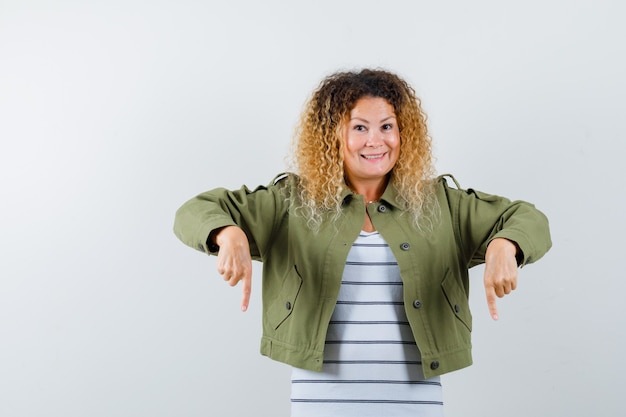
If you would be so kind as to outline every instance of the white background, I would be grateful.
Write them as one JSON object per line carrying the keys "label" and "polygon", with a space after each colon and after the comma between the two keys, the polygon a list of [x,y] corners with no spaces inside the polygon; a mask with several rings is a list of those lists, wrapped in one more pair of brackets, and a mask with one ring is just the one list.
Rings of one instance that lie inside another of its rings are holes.
{"label": "white background", "polygon": [[[534,202],[551,220],[554,248],[543,260],[520,271],[519,290],[499,302],[501,320],[492,323],[484,299],[480,267],[473,271],[474,366],[444,377],[446,416],[621,416],[625,362],[624,195],[625,187],[626,7],[622,1],[318,1],[57,1],[5,0],[0,2],[0,411],[2,417],[201,416],[287,416],[289,411],[289,367],[259,356],[261,291],[254,292],[249,312],[239,312],[240,292],[225,285],[215,271],[215,260],[178,243],[171,230],[175,209],[193,195],[217,186],[263,185],[284,168],[292,132],[305,99],[324,76],[338,69],[385,67],[405,77],[416,89],[428,114],[440,173],[453,172],[464,186]],[[255,265],[255,289],[260,289],[260,267]]]}

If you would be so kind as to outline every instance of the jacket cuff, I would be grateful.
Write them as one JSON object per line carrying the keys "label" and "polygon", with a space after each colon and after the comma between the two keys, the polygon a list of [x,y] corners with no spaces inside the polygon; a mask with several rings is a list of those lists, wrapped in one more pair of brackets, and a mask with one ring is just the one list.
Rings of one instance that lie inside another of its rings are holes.
{"label": "jacket cuff", "polygon": [[217,231],[217,230],[230,225],[235,225],[234,221],[229,222],[223,221],[225,222],[216,223],[212,222],[204,224],[197,229],[196,234],[197,249],[209,255],[217,255],[219,251],[219,246],[212,241],[212,234]]}

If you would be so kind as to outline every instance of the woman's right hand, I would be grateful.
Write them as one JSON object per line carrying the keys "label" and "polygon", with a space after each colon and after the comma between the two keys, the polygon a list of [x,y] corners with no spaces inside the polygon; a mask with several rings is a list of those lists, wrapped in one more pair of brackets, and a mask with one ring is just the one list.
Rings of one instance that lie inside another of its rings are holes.
{"label": "woman's right hand", "polygon": [[214,237],[214,242],[219,246],[219,250],[217,258],[217,271],[230,286],[236,286],[241,280],[242,284],[242,293],[241,310],[245,312],[248,308],[251,290],[252,263],[248,239],[242,229],[236,226],[227,226],[217,231]]}

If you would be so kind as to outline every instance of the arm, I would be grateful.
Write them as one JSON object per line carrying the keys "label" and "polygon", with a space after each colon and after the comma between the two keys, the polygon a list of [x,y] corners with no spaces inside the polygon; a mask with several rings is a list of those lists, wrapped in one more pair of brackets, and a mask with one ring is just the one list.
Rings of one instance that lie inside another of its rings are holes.
{"label": "arm", "polygon": [[211,255],[218,255],[219,247],[214,240],[209,240],[209,236],[214,237],[218,229],[228,226],[239,226],[248,238],[252,259],[261,260],[271,242],[272,235],[286,213],[288,209],[287,180],[282,177],[278,177],[269,186],[260,186],[251,191],[245,186],[238,190],[230,190],[219,188],[200,194],[184,203],[176,212],[174,227],[174,233],[182,242],[191,247]]}
{"label": "arm", "polygon": [[176,213],[174,232],[181,241],[191,247],[211,255],[217,255],[217,270],[232,287],[242,280],[243,294],[241,307],[243,311],[247,310],[251,288],[251,259],[262,260],[264,254],[272,241],[271,237],[283,218],[288,208],[284,190],[286,181],[274,180],[270,186],[258,188],[252,191],[245,187],[235,191],[220,188],[199,195],[183,204]]}
{"label": "arm", "polygon": [[485,289],[492,318],[497,319],[497,311],[495,303],[496,296],[501,297],[515,289],[517,282],[517,267],[531,263],[539,259],[547,252],[551,245],[549,229],[547,218],[531,204],[523,201],[511,201],[505,198],[487,194],[472,190],[450,189],[444,181],[444,186],[455,225],[455,233],[460,252],[468,268],[481,263],[485,262]]}
{"label": "arm", "polygon": [[465,190],[448,188],[444,182],[444,187],[450,210],[454,222],[455,234],[462,256],[468,268],[485,262],[487,249],[491,241],[497,238],[503,238],[515,243],[517,247],[516,256],[517,266],[523,266],[534,262],[541,258],[551,247],[551,243],[548,220],[545,215],[531,204],[523,201],[511,201],[503,197],[487,194],[471,189]]}

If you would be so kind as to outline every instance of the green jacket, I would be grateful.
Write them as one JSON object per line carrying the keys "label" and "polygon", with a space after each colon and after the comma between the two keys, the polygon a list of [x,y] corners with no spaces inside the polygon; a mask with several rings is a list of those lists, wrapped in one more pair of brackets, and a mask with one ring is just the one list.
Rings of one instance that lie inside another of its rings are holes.
{"label": "green jacket", "polygon": [[503,237],[516,242],[522,252],[517,260],[521,266],[541,258],[551,245],[547,218],[530,203],[509,200],[469,189],[450,188],[444,177],[438,179],[436,194],[442,213],[432,232],[422,232],[412,226],[410,216],[402,213],[394,186],[388,186],[378,203],[365,205],[362,196],[346,190],[343,196],[343,211],[337,220],[324,222],[317,234],[311,231],[303,218],[290,211],[290,198],[296,198],[297,176],[283,175],[277,177],[270,185],[250,190],[244,187],[236,191],[217,189],[201,194],[187,202],[177,211],[174,232],[185,244],[209,254],[217,254],[219,248],[206,242],[212,230],[228,225],[237,225],[244,230],[249,240],[252,258],[263,262],[262,296],[263,302],[263,330],[261,354],[296,367],[319,371],[322,367],[327,328],[336,303],[347,254],[362,228],[366,209],[375,227],[389,245],[397,261],[403,282],[405,311],[422,357],[422,366],[425,377],[435,376],[471,365],[471,340],[472,318],[468,303],[469,286],[468,268],[483,262],[487,245],[494,238]]}

